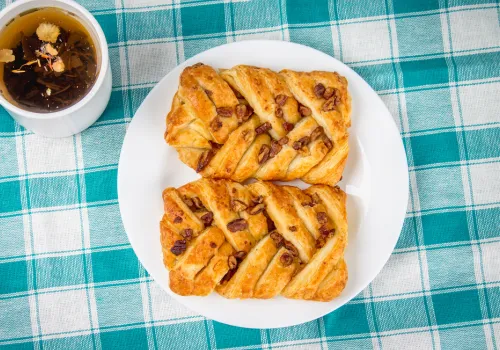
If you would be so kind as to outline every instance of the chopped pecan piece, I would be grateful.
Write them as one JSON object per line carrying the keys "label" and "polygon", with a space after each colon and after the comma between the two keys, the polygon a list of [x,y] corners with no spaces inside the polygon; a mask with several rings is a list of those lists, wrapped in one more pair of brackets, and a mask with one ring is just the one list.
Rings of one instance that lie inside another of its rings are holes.
{"label": "chopped pecan piece", "polygon": [[314,141],[323,135],[324,131],[323,127],[319,126],[315,129],[314,129],[310,136],[311,141]]}
{"label": "chopped pecan piece", "polygon": [[201,220],[204,224],[206,228],[207,227],[211,225],[213,221],[213,212],[209,212],[201,216]]}
{"label": "chopped pecan piece", "polygon": [[333,143],[326,135],[323,137],[323,141],[326,146],[329,150],[333,148]]}
{"label": "chopped pecan piece", "polygon": [[260,203],[248,209],[248,213],[251,215],[256,215],[262,212],[265,208],[265,204],[264,203]]}
{"label": "chopped pecan piece", "polygon": [[302,138],[298,140],[301,144],[303,146],[308,145],[310,142],[310,138],[309,136],[306,136],[302,137]]}
{"label": "chopped pecan piece", "polygon": [[264,199],[265,198],[261,195],[260,195],[256,197],[251,200],[256,204],[262,203]]}
{"label": "chopped pecan piece", "polygon": [[177,223],[182,223],[183,220],[182,217],[178,216],[176,216],[173,221],[174,223],[179,224]]}
{"label": "chopped pecan piece", "polygon": [[288,143],[289,142],[289,138],[285,136],[286,137],[282,137],[278,142],[279,144],[283,146],[284,145]]}
{"label": "chopped pecan piece", "polygon": [[278,107],[277,109],[276,107],[276,117],[279,118],[283,118],[283,111],[282,109]]}
{"label": "chopped pecan piece", "polygon": [[329,111],[333,111],[338,102],[338,98],[337,100],[336,96],[332,96],[324,103],[322,107],[322,111],[326,111],[325,112]]}
{"label": "chopped pecan piece", "polygon": [[288,132],[289,132],[294,129],[294,124],[288,122],[284,122],[283,124],[283,128]]}
{"label": "chopped pecan piece", "polygon": [[233,270],[234,269],[238,266],[238,263],[236,257],[232,255],[231,254],[228,258],[228,263],[229,269]]}
{"label": "chopped pecan piece", "polygon": [[290,226],[289,229],[291,232],[296,232],[297,231],[297,227],[295,226]]}
{"label": "chopped pecan piece", "polygon": [[305,207],[309,206],[310,207],[314,207],[315,205],[315,204],[312,200],[308,202],[305,201],[300,204]]}
{"label": "chopped pecan piece", "polygon": [[263,164],[264,163],[269,159],[269,155],[271,150],[269,146],[265,144],[264,143],[261,147],[261,148],[258,155],[258,160],[259,164]]}
{"label": "chopped pecan piece", "polygon": [[236,113],[237,119],[241,122],[247,121],[251,114],[250,112],[249,114],[249,110],[247,105],[243,104],[240,104],[236,106]]}
{"label": "chopped pecan piece", "polygon": [[327,223],[328,222],[328,218],[326,213],[324,212],[317,212],[316,216],[317,216],[318,223],[322,225]]}
{"label": "chopped pecan piece", "polygon": [[193,230],[188,228],[187,229],[186,228],[182,234],[181,234],[186,241],[190,241],[193,237]]}
{"label": "chopped pecan piece", "polygon": [[270,234],[270,237],[278,248],[282,246],[284,242],[284,240],[283,236],[276,231],[272,231]]}
{"label": "chopped pecan piece", "polygon": [[320,202],[320,198],[318,194],[316,193],[314,193],[311,195],[312,201],[315,204],[319,204]]}
{"label": "chopped pecan piece", "polygon": [[282,147],[279,143],[279,142],[273,140],[271,143],[271,149],[269,154],[269,158],[271,158],[275,156],[281,151]]}
{"label": "chopped pecan piece", "polygon": [[176,240],[170,250],[173,254],[178,256],[179,255],[183,253],[186,249],[187,248],[185,240]]}
{"label": "chopped pecan piece", "polygon": [[231,205],[231,209],[236,212],[240,212],[246,210],[248,206],[242,201],[237,199],[232,199],[230,203]]}
{"label": "chopped pecan piece", "polygon": [[326,226],[328,225],[323,225],[319,228],[319,232],[324,236],[330,236],[334,234],[335,233],[335,229],[334,228],[330,229]]}
{"label": "chopped pecan piece", "polygon": [[293,262],[294,259],[293,256],[287,253],[283,253],[280,258],[280,261],[284,267],[290,266]]}
{"label": "chopped pecan piece", "polygon": [[248,224],[246,220],[241,218],[237,219],[236,219],[227,224],[227,227],[229,231],[234,232],[242,231],[248,228]]}
{"label": "chopped pecan piece", "polygon": [[299,107],[299,111],[300,113],[303,117],[310,116],[312,113],[311,109],[305,106],[301,105]]}
{"label": "chopped pecan piece", "polygon": [[193,200],[185,196],[184,196],[183,200],[186,205],[191,209],[193,206],[194,205]]}
{"label": "chopped pecan piece", "polygon": [[205,208],[201,200],[197,197],[193,197],[192,199],[193,205],[194,208],[198,210],[201,209],[205,209]]}
{"label": "chopped pecan piece", "polygon": [[299,254],[297,248],[290,242],[286,240],[285,239],[284,246],[292,255],[292,256],[297,257]]}
{"label": "chopped pecan piece", "polygon": [[214,131],[218,131],[222,126],[223,125],[222,122],[219,117],[215,117],[210,124],[211,129]]}
{"label": "chopped pecan piece", "polygon": [[278,94],[275,99],[276,103],[280,106],[283,106],[286,102],[288,98],[288,96],[283,94]]}
{"label": "chopped pecan piece", "polygon": [[212,149],[211,149],[204,152],[203,152],[198,161],[198,163],[196,171],[199,172],[203,170],[208,164],[213,157],[215,153]]}
{"label": "chopped pecan piece", "polygon": [[331,87],[327,87],[329,88],[326,88],[324,92],[323,97],[328,100],[330,98],[335,94],[335,89]]}
{"label": "chopped pecan piece", "polygon": [[293,148],[293,149],[297,150],[301,149],[302,146],[300,142],[299,141],[295,141],[292,146]]}
{"label": "chopped pecan piece", "polygon": [[274,222],[267,214],[267,212],[264,212],[266,216],[266,222],[268,229],[268,231],[272,231],[276,229]]}
{"label": "chopped pecan piece", "polygon": [[217,114],[222,117],[227,118],[231,117],[233,112],[233,108],[229,107],[217,107],[216,110]]}
{"label": "chopped pecan piece", "polygon": [[325,92],[325,86],[321,83],[319,83],[314,86],[314,93],[318,98],[322,98]]}
{"label": "chopped pecan piece", "polygon": [[247,253],[244,251],[239,251],[234,254],[234,255],[237,259],[241,261],[242,260],[247,256]]}
{"label": "chopped pecan piece", "polygon": [[262,134],[266,132],[272,128],[271,124],[268,122],[266,122],[258,126],[255,130],[256,134],[258,135]]}
{"label": "chopped pecan piece", "polygon": [[217,246],[218,245],[214,242],[210,242],[210,247],[212,248],[216,248]]}

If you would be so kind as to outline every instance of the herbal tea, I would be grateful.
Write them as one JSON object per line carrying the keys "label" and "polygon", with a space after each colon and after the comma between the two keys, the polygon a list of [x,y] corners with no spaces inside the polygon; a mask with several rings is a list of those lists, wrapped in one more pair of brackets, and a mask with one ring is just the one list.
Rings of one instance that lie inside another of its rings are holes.
{"label": "herbal tea", "polygon": [[34,112],[52,112],[64,109],[76,103],[83,98],[93,85],[98,73],[98,62],[95,46],[89,33],[83,25],[72,15],[56,8],[42,8],[22,15],[16,18],[4,28],[0,34],[0,89],[5,98],[19,107]]}

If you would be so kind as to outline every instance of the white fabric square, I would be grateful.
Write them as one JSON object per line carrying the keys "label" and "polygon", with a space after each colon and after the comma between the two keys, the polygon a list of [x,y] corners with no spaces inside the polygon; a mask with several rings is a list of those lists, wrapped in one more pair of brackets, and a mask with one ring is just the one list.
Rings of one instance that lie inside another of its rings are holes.
{"label": "white fabric square", "polygon": [[76,168],[76,158],[73,140],[71,137],[55,139],[38,136],[34,134],[25,136],[25,143],[26,165],[28,174],[44,172],[64,171],[73,170]]}
{"label": "white fabric square", "polygon": [[388,25],[386,21],[376,21],[372,22],[356,23],[341,25],[340,30],[342,46],[343,58],[344,62],[354,62],[387,58],[391,57],[390,43],[389,36]]}
{"label": "white fabric square", "polygon": [[399,106],[398,95],[394,94],[389,94],[385,95],[379,95],[391,113],[391,115],[393,118],[395,122],[398,127],[399,131],[403,130],[403,126],[401,124]]}
{"label": "white fabric square", "polygon": [[482,9],[467,11],[450,12],[449,14],[452,36],[453,51],[480,49],[491,47],[496,47],[500,45],[500,27],[498,23],[498,16],[496,7],[488,9]]}
{"label": "white fabric square", "polygon": [[179,319],[187,317],[194,316],[198,315],[198,314],[184,307],[171,297],[155,282],[149,283],[149,291],[151,300],[151,304],[152,312],[151,317],[152,321],[165,321],[173,319]]}
{"label": "white fabric square", "polygon": [[88,305],[85,290],[73,290],[69,291],[41,294],[38,297],[38,302],[39,316],[42,333],[45,335],[53,333],[81,331],[90,330],[90,323]]}
{"label": "white fabric square", "polygon": [[372,288],[373,296],[379,296],[417,292],[422,290],[419,260],[417,252],[408,252],[410,253],[393,254],[378,276],[372,283]]}
{"label": "white fabric square", "polygon": [[432,336],[430,332],[422,332],[416,333],[401,334],[390,336],[385,336],[380,338],[382,343],[382,349],[400,349],[411,350],[430,349],[434,348],[432,340]]}
{"label": "white fabric square", "polygon": [[132,45],[128,47],[130,79],[130,84],[139,84],[157,82],[177,65],[175,52],[176,50],[175,42],[168,42],[166,43],[156,43],[136,45]]}
{"label": "white fabric square", "polygon": [[80,249],[82,248],[81,224],[79,209],[69,210],[53,212],[44,212],[32,214],[32,225],[34,245],[34,253],[44,253],[57,252]]}
{"label": "white fabric square", "polygon": [[462,116],[465,125],[489,123],[494,122],[498,122],[499,118],[498,105],[498,96],[500,96],[500,83],[496,82],[486,84],[462,86],[459,87],[460,100],[462,109]]}
{"label": "white fabric square", "polygon": [[472,185],[474,204],[488,204],[496,202],[498,199],[498,195],[500,192],[500,177],[497,175],[500,174],[500,163],[496,162],[497,163],[475,164],[469,166]]}
{"label": "white fabric square", "polygon": [[481,244],[482,258],[483,262],[483,266],[485,277],[485,282],[500,282],[500,242],[493,242]]}
{"label": "white fabric square", "polygon": [[256,33],[242,35],[238,35],[235,37],[236,41],[253,40],[261,40],[259,39],[268,40],[282,40],[281,31],[272,31],[274,32]]}

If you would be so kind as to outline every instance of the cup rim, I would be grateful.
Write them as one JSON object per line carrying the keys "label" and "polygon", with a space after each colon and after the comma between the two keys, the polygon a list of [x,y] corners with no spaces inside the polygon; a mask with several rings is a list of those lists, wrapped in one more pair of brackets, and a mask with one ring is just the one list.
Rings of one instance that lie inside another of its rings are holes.
{"label": "cup rim", "polygon": [[[0,103],[3,107],[11,112],[21,115],[26,118],[39,119],[56,119],[75,112],[80,109],[90,101],[98,93],[105,80],[106,74],[109,68],[109,55],[107,41],[103,31],[100,25],[95,18],[89,11],[79,4],[72,0],[51,0],[51,2],[68,5],[74,9],[83,17],[90,22],[91,26],[95,30],[101,51],[101,66],[97,78],[92,87],[83,98],[73,105],[63,110],[54,112],[42,113],[29,111],[18,107],[7,100],[4,96],[0,94]],[[40,4],[40,0],[19,0],[4,8],[0,13],[0,19],[7,17],[15,10],[19,7],[31,3],[33,8],[58,7],[57,4],[47,5]],[[68,11],[67,9],[61,8],[61,10]]]}

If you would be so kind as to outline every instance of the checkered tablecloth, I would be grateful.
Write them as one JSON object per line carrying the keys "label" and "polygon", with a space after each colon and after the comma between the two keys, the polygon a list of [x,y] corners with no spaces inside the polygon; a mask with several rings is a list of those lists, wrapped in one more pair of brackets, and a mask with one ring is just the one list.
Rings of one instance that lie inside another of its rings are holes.
{"label": "checkered tablecloth", "polygon": [[[500,5],[494,1],[468,0],[260,0],[250,1],[86,0],[81,3],[90,9],[102,26],[109,42],[113,79],[112,98],[103,116],[89,129],[73,137],[54,140],[36,136],[15,123],[4,110],[0,110],[0,348],[13,349],[224,349],[228,348],[353,349],[495,349],[500,347]],[[254,330],[232,327],[203,318],[180,305],[159,288],[138,261],[125,235],[118,208],[116,182],[119,153],[126,129],[140,103],[159,79],[183,60],[209,48],[229,42],[256,38],[293,41],[314,47],[345,62],[370,83],[387,104],[402,134],[410,168],[410,200],[403,231],[392,257],[373,283],[346,306],[322,318],[299,326],[272,330]]]}

